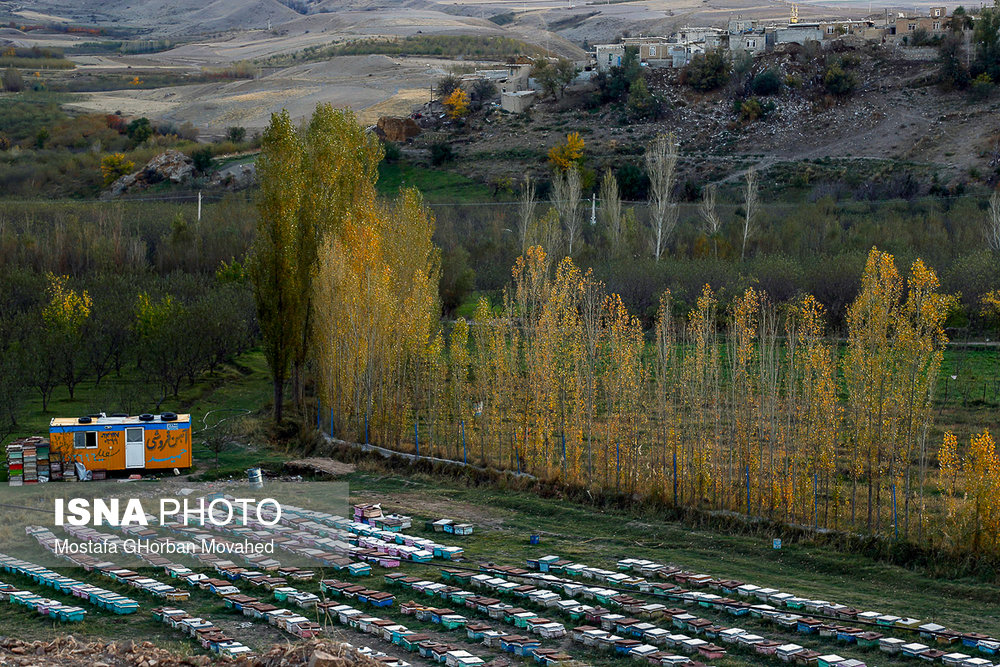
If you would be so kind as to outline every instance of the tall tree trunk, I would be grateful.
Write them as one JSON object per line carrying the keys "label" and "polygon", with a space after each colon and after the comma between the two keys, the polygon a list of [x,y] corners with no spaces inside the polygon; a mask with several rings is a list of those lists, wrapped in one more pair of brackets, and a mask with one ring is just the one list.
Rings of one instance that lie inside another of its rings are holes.
{"label": "tall tree trunk", "polygon": [[275,377],[273,384],[273,405],[275,423],[280,424],[283,419],[284,384],[284,378],[279,378]]}

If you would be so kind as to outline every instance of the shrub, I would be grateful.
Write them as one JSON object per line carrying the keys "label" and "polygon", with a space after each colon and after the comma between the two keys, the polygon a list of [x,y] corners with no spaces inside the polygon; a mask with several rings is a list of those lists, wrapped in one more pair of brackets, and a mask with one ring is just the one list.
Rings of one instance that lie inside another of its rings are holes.
{"label": "shrub", "polygon": [[134,170],[135,165],[132,161],[127,159],[125,155],[121,153],[115,153],[105,156],[101,161],[101,169],[103,184],[106,187],[112,184],[120,177],[130,173]]}
{"label": "shrub", "polygon": [[232,142],[238,144],[243,143],[246,136],[246,129],[241,126],[232,126],[227,129],[227,139]]}
{"label": "shrub", "polygon": [[384,161],[388,163],[393,163],[399,160],[401,156],[401,149],[395,142],[389,141],[383,142],[384,157]]}
{"label": "shrub", "polygon": [[122,116],[115,114],[108,114],[105,118],[108,128],[116,131],[120,134],[127,134],[127,124]]}
{"label": "shrub", "polygon": [[199,135],[198,129],[192,125],[189,121],[185,121],[178,130],[178,136],[182,139],[189,141],[196,141]]}
{"label": "shrub", "polygon": [[741,119],[748,122],[752,122],[765,117],[771,113],[775,108],[774,102],[769,101],[763,102],[757,98],[752,97],[742,101],[738,100],[734,103],[734,111],[740,115]]}
{"label": "shrub", "polygon": [[825,72],[823,78],[824,86],[829,93],[839,97],[844,97],[852,93],[857,84],[857,78],[853,73],[845,71],[839,64],[833,64],[828,67]]}
{"label": "shrub", "polygon": [[435,89],[438,98],[443,100],[453,93],[456,89],[460,88],[461,82],[457,76],[453,75],[447,75],[438,82]]}
{"label": "shrub", "polygon": [[616,176],[619,186],[620,193],[623,200],[628,201],[635,201],[644,200],[647,196],[649,185],[649,178],[643,169],[636,164],[626,163],[617,169]]}
{"label": "shrub", "polygon": [[131,122],[127,125],[126,133],[131,140],[137,144],[142,144],[153,135],[153,129],[149,119],[145,117],[141,117]]}
{"label": "shrub", "polygon": [[480,106],[484,103],[497,97],[499,91],[493,82],[484,78],[475,81],[472,86],[471,95],[472,100]]}
{"label": "shrub", "polygon": [[699,91],[708,91],[716,89],[724,85],[728,79],[731,64],[720,50],[714,50],[701,54],[696,54],[684,70],[684,81],[692,88]]}
{"label": "shrub", "polygon": [[8,92],[21,92],[24,88],[24,81],[19,71],[13,67],[8,67],[4,72],[2,79],[3,85],[3,89]]}
{"label": "shrub", "polygon": [[210,169],[212,162],[213,155],[212,148],[208,146],[205,146],[194,151],[191,155],[195,169],[200,173],[204,174]]}
{"label": "shrub", "polygon": [[752,122],[763,116],[763,109],[759,101],[753,97],[744,101],[737,101],[738,110],[737,110],[743,120]]}
{"label": "shrub", "polygon": [[982,72],[973,80],[970,89],[970,93],[973,98],[978,101],[986,100],[991,94],[993,87],[993,81],[988,73]]}
{"label": "shrub", "polygon": [[776,71],[772,69],[768,69],[756,75],[751,82],[751,91],[756,95],[772,95],[780,92],[782,85],[781,79]]}
{"label": "shrub", "polygon": [[454,159],[454,153],[450,144],[445,141],[439,141],[432,144],[430,148],[431,162],[433,165],[438,166]]}

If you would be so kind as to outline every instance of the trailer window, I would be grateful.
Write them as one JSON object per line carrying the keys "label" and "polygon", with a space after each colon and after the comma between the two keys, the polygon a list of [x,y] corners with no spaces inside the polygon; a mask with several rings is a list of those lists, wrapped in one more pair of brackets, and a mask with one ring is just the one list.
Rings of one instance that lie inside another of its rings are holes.
{"label": "trailer window", "polygon": [[79,431],[74,433],[74,449],[97,449],[97,431]]}

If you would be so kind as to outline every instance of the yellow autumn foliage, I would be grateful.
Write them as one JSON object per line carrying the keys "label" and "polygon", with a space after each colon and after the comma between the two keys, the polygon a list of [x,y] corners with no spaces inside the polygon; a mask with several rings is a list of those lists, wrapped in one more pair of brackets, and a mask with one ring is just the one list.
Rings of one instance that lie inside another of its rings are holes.
{"label": "yellow autumn foliage", "polygon": [[585,143],[579,132],[572,132],[567,134],[565,142],[558,144],[550,149],[548,155],[548,159],[551,165],[556,169],[561,171],[565,171],[578,164],[582,161],[584,153]]}
{"label": "yellow autumn foliage", "polygon": [[454,119],[461,118],[468,114],[470,98],[468,94],[460,87],[456,87],[442,102],[449,118]]}

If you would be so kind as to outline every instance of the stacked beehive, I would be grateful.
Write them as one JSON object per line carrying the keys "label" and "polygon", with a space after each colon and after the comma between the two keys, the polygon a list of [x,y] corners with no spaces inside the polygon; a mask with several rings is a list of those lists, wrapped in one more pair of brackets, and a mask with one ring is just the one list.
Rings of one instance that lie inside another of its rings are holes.
{"label": "stacked beehive", "polygon": [[7,444],[7,459],[9,482],[9,486],[21,486],[23,483],[23,447],[19,441],[15,441]]}
{"label": "stacked beehive", "polygon": [[50,456],[49,441],[43,440],[36,445],[36,457],[38,476],[38,481],[44,483],[50,481]]}
{"label": "stacked beehive", "polygon": [[22,441],[23,485],[38,484],[37,446],[36,443],[26,440]]}
{"label": "stacked beehive", "polygon": [[25,484],[36,484],[40,481],[49,481],[49,445],[48,440],[38,436],[34,436],[13,440],[7,447],[7,457],[10,486],[19,486]]}
{"label": "stacked beehive", "polygon": [[71,458],[65,458],[61,460],[62,476],[63,480],[69,482],[74,482],[78,481],[75,463]]}

